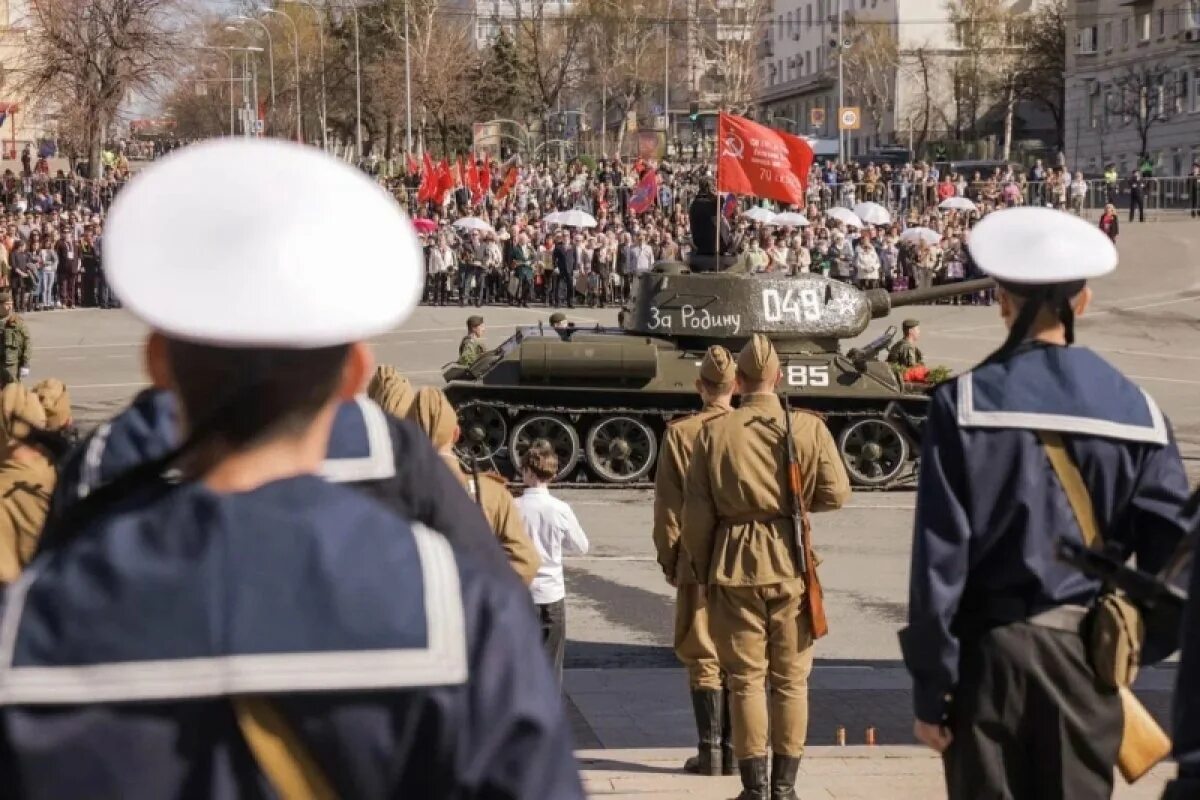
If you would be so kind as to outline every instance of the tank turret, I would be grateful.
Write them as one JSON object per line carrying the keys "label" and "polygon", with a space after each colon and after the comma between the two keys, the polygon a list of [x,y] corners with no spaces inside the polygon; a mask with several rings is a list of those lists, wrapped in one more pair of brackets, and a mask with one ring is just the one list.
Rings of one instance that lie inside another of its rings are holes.
{"label": "tank turret", "polygon": [[619,327],[519,328],[512,337],[468,367],[452,365],[445,370],[446,394],[456,407],[464,434],[459,453],[512,475],[514,463],[534,439],[547,439],[559,455],[559,481],[645,486],[652,477],[659,444],[670,420],[700,409],[695,384],[705,349],[719,343],[736,352],[753,333],[767,334],[780,353],[783,374],[779,389],[789,404],[821,413],[835,438],[852,482],[861,487],[890,487],[912,476],[912,439],[885,414],[891,404],[918,421],[925,417],[930,388],[904,383],[882,358],[895,335],[894,326],[867,346],[841,353],[840,342],[863,334],[872,319],[885,317],[896,307],[990,289],[990,279],[891,294],[883,290],[864,291],[817,274],[779,276],[713,272],[694,273],[681,263],[663,263],[635,278],[632,297],[619,314]]}
{"label": "tank turret", "polygon": [[995,285],[990,278],[891,294],[882,289],[863,291],[843,282],[810,272],[792,276],[751,275],[732,272],[692,274],[682,264],[660,264],[653,270],[638,277],[633,297],[622,319],[622,327],[631,333],[691,340],[700,339],[734,347],[757,332],[769,336],[781,352],[837,351],[838,341],[862,335],[872,319],[888,316],[892,308],[981,291]]}

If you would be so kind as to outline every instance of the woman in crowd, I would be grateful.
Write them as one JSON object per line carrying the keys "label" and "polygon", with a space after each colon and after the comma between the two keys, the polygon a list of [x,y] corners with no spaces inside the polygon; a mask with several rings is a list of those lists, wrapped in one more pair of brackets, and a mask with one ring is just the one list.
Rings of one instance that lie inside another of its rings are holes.
{"label": "woman in crowd", "polygon": [[1104,212],[1099,221],[1099,226],[1104,233],[1115,243],[1119,232],[1119,216],[1114,205],[1110,203],[1105,205]]}

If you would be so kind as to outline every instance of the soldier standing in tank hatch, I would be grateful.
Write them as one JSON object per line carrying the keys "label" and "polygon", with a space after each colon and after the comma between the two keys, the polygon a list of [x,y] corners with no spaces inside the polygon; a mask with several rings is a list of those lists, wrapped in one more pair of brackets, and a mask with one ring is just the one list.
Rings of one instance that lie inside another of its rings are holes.
{"label": "soldier standing in tank hatch", "polygon": [[[719,198],[713,191],[711,178],[700,178],[698,191],[689,208],[689,219],[693,248],[688,264],[693,272],[716,271],[733,266],[735,259],[729,254],[732,249],[732,232],[726,219],[719,209]],[[720,228],[718,238],[718,224]]]}
{"label": "soldier standing in tank hatch", "polygon": [[887,359],[888,363],[903,367],[914,367],[924,364],[923,355],[917,344],[920,338],[920,324],[918,320],[909,318],[902,322],[903,338],[890,348]]}
{"label": "soldier standing in tank hatch", "polygon": [[716,345],[709,348],[702,361],[696,387],[704,405],[699,413],[671,422],[664,437],[658,461],[655,489],[653,539],[659,563],[669,584],[677,589],[674,648],[677,656],[687,669],[692,703],[698,734],[698,755],[688,759],[684,766],[686,772],[705,775],[734,774],[735,766],[729,730],[728,704],[716,648],[710,633],[703,585],[697,579],[686,550],[681,543],[680,526],[688,471],[695,442],[705,424],[730,412],[735,385],[735,367],[732,355],[723,347]]}
{"label": "soldier standing in tank hatch", "polygon": [[[1085,281],[1110,273],[1118,263],[1116,249],[1102,232],[1070,214],[1043,208],[1015,208],[989,214],[974,228],[969,246],[980,268],[997,279],[1001,315],[1009,331],[1003,346],[973,370],[936,388],[925,426],[914,532],[908,625],[899,635],[905,663],[913,679],[917,738],[942,754],[950,800],[986,797],[1109,798],[1122,734],[1122,704],[1116,689],[1104,689],[1079,631],[1102,586],[1056,557],[1059,536],[1118,550],[1122,561],[1136,554],[1139,570],[1158,572],[1185,533],[1178,514],[1188,492],[1184,469],[1167,420],[1149,396],[1091,350],[1073,346],[1075,319],[1087,309],[1092,295]],[[1143,658],[1166,656],[1176,643],[1146,641]]]}
{"label": "soldier standing in tank hatch", "polygon": [[[830,432],[819,416],[802,412],[786,412],[775,390],[782,376],[780,362],[770,340],[756,333],[738,355],[735,387],[742,400],[738,409],[709,421],[698,436],[688,473],[682,521],[682,540],[698,580],[706,584],[709,629],[727,677],[732,715],[733,745],[744,790],[738,800],[795,800],[794,786],[806,740],[808,717],[807,683],[813,660],[813,633],[806,609],[807,589],[794,547],[798,534],[789,511],[788,466],[785,413],[793,414],[793,435],[801,472],[804,508],[817,512],[839,509],[850,496],[849,478]],[[768,727],[770,732],[772,759],[768,774]],[[768,679],[771,685],[769,703],[765,692]]]}

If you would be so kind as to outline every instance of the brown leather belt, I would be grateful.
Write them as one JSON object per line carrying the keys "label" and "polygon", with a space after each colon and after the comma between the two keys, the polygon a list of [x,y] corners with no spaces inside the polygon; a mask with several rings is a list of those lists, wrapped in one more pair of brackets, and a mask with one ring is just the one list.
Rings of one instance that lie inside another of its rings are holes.
{"label": "brown leather belt", "polygon": [[790,518],[779,514],[761,514],[759,515],[748,515],[741,517],[723,517],[719,519],[719,524],[728,525],[740,525],[749,524],[757,522],[766,523],[778,521],[788,521]]}

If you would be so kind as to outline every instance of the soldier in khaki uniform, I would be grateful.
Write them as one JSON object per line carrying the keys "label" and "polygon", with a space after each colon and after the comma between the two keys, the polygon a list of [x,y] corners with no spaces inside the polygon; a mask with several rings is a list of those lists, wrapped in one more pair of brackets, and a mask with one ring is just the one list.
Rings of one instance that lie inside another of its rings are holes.
{"label": "soldier in khaki uniform", "polygon": [[0,386],[18,382],[29,374],[29,366],[32,349],[30,335],[24,321],[14,311],[12,296],[9,291],[0,291],[0,323],[3,333],[3,363],[0,369]]}
{"label": "soldier in khaki uniform", "polygon": [[677,599],[674,643],[676,655],[687,669],[699,741],[697,757],[689,758],[683,768],[688,772],[707,775],[734,774],[734,760],[729,734],[728,708],[716,648],[711,638],[703,588],[697,581],[685,549],[681,546],[680,518],[684,503],[685,484],[695,442],[704,424],[730,412],[735,385],[735,368],[732,355],[723,346],[712,346],[704,356],[696,386],[704,405],[699,413],[671,423],[668,427],[658,460],[654,509],[653,539],[658,560],[670,585],[677,588]]}
{"label": "soldier in khaki uniform", "polygon": [[455,411],[440,389],[433,387],[422,387],[415,395],[408,412],[408,418],[424,430],[447,465],[477,502],[507,555],[510,564],[527,587],[532,582],[541,564],[541,560],[527,533],[523,520],[503,478],[493,473],[481,473],[476,477],[464,471],[453,451],[453,446],[460,433]]}
{"label": "soldier in khaki uniform", "polygon": [[37,383],[33,388],[33,392],[40,401],[46,416],[46,430],[66,433],[74,428],[73,417],[68,389],[62,381],[54,378],[48,378]]}
{"label": "soldier in khaki uniform", "polygon": [[409,381],[405,376],[393,367],[386,365],[379,365],[367,387],[367,396],[388,413],[399,418],[406,417],[413,401],[415,394]]}
{"label": "soldier in khaki uniform", "polygon": [[[774,390],[781,376],[780,362],[768,338],[756,334],[737,357],[737,390],[741,397],[740,408],[705,424],[697,440],[686,484],[682,531],[684,544],[698,577],[707,584],[709,624],[731,696],[734,748],[744,789],[738,800],[766,800],[788,800],[795,799],[794,784],[805,742],[808,716],[807,683],[813,662],[811,623],[805,612],[805,585],[795,560],[793,525],[788,508],[784,409]],[[793,411],[793,432],[800,465],[805,508],[814,511],[837,510],[850,496],[849,480],[831,435],[819,416]],[[773,756],[769,783],[767,767],[768,726]],[[768,677],[771,684],[770,708],[764,691]]]}
{"label": "soldier in khaki uniform", "polygon": [[37,397],[17,382],[0,390],[0,516],[0,584],[8,584],[14,581],[32,558],[47,515],[51,495],[55,486],[56,473],[49,457],[38,447],[23,441],[33,427],[44,429],[46,424],[45,413]]}

